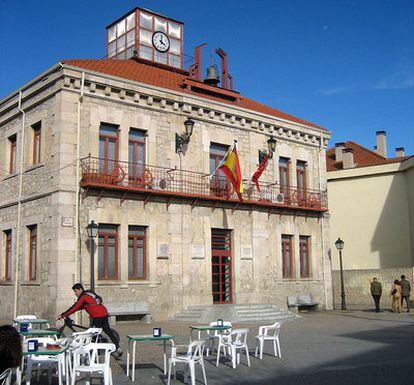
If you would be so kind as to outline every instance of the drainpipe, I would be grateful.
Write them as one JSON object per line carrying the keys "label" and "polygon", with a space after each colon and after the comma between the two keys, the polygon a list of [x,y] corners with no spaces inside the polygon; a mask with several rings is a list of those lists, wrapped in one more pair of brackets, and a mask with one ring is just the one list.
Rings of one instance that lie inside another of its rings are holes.
{"label": "drainpipe", "polygon": [[26,113],[22,110],[22,91],[19,91],[18,111],[22,113],[21,143],[20,146],[20,158],[19,181],[18,203],[17,224],[16,246],[15,269],[15,276],[14,299],[14,303],[13,318],[16,318],[17,314],[18,303],[19,287],[19,271],[21,243],[21,216],[23,177],[24,155],[25,124]]}
{"label": "drainpipe", "polygon": [[76,274],[75,278],[76,282],[82,282],[82,259],[79,252],[80,232],[79,219],[80,193],[80,151],[81,111],[81,105],[83,101],[84,91],[84,87],[85,73],[86,72],[82,71],[81,80],[81,90],[80,95],[78,100],[77,117],[77,140],[76,144],[77,148],[76,159],[76,166],[75,195],[76,202],[75,205],[75,268]]}
{"label": "drainpipe", "polygon": [[[326,250],[325,245],[324,222],[324,214],[322,214],[321,217],[320,225],[321,233],[322,255],[323,257],[322,272],[324,288],[324,296],[325,310],[327,307],[327,287],[325,270],[326,266]],[[320,145],[318,151],[318,163],[319,185],[319,191],[322,192],[322,184],[321,161],[321,151],[323,151],[323,134],[321,130],[320,134],[321,136]]]}

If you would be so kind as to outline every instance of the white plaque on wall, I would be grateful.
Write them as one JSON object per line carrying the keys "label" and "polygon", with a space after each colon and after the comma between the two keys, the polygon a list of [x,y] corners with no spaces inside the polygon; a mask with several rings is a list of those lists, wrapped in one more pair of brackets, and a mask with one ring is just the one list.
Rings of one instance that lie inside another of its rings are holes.
{"label": "white plaque on wall", "polygon": [[168,259],[170,255],[169,247],[169,243],[158,243],[157,258],[158,259]]}
{"label": "white plaque on wall", "polygon": [[204,245],[192,245],[192,259],[204,259],[205,257],[205,249]]}
{"label": "white plaque on wall", "polygon": [[241,248],[241,259],[244,260],[249,260],[253,259],[252,250],[252,246],[250,245],[242,245]]}
{"label": "white plaque on wall", "polygon": [[72,217],[62,217],[61,220],[61,226],[64,227],[73,227],[74,225],[74,218]]}

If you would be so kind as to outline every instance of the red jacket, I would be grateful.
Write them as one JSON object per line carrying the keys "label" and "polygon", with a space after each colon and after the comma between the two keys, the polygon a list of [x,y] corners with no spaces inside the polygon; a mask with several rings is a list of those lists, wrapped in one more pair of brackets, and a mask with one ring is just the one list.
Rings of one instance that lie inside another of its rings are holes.
{"label": "red jacket", "polygon": [[84,291],[78,298],[75,304],[60,315],[63,317],[67,317],[75,312],[80,310],[84,310],[88,313],[91,318],[99,318],[103,317],[108,316],[108,312],[105,306],[98,300],[99,296],[92,292]]}

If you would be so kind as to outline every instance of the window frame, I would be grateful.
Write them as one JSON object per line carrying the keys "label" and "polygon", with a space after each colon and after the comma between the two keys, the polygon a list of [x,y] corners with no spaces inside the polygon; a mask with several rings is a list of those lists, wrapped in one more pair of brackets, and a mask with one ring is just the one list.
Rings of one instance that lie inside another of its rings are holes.
{"label": "window frame", "polygon": [[[132,225],[128,227],[128,280],[134,281],[145,280],[147,279],[147,228],[144,226],[136,226]],[[138,276],[138,256],[137,251],[138,249],[137,240],[142,239],[143,247],[142,245],[143,253],[142,268],[143,276],[141,277]],[[134,274],[130,275],[129,270],[130,267],[129,262],[129,242],[131,238],[133,241],[133,273]],[[135,234],[131,234],[131,232],[138,228],[143,230],[143,235]]]}
{"label": "window frame", "polygon": [[2,278],[2,281],[6,282],[10,282],[12,277],[12,259],[11,261],[12,255],[12,230],[10,229],[8,230],[4,230],[3,232],[4,244],[4,274]]}
{"label": "window frame", "polygon": [[38,229],[36,224],[34,225],[27,226],[29,239],[29,248],[28,271],[28,281],[36,281],[37,277],[37,260],[38,254],[37,250],[38,244]]}
{"label": "window frame", "polygon": [[[119,280],[119,236],[118,225],[99,224],[97,239],[98,239],[98,280],[105,281],[112,281]],[[115,251],[114,256],[115,259],[114,264],[114,276],[110,277],[108,273],[109,269],[108,258],[108,240],[110,237],[114,237],[114,247]],[[100,248],[101,237],[105,238],[104,239],[104,256],[103,254],[104,270],[103,268],[104,275],[100,277],[100,270],[99,266],[100,260],[99,252]],[[112,229],[109,228],[111,225]]]}
{"label": "window frame", "polygon": [[[119,156],[119,126],[112,124],[101,122],[99,129],[99,145],[98,150],[99,152],[99,157],[100,163],[103,159],[103,170],[100,171],[104,174],[110,175],[113,169],[118,162]],[[114,140],[115,146],[115,159],[109,159],[109,144],[111,140]],[[116,130],[116,134],[113,135],[100,132],[104,126],[111,127]],[[101,144],[102,140],[104,143],[104,154],[100,153],[101,148]],[[109,162],[113,162],[113,166],[111,169],[109,166]]]}
{"label": "window frame", "polygon": [[[225,157],[229,150],[230,146],[223,144],[211,142],[209,149],[209,162],[211,179],[210,183],[210,187],[216,195],[220,196],[227,193],[231,190],[230,184],[227,179],[225,175],[222,171],[216,169],[220,163]],[[214,163],[214,169],[211,168],[211,163],[212,159]],[[214,148],[214,147],[216,147],[216,152]]]}
{"label": "window frame", "polygon": [[[306,200],[307,182],[306,173],[307,163],[304,161],[300,161],[298,160],[296,164],[296,179],[299,202],[301,203]],[[300,187],[300,185],[299,181],[303,181],[303,187]]]}
{"label": "window frame", "polygon": [[17,162],[16,164],[17,158],[17,134],[15,134],[8,137],[9,143],[9,174],[13,174],[17,172]]}
{"label": "window frame", "polygon": [[35,165],[41,162],[41,137],[42,137],[41,133],[42,127],[41,122],[39,122],[33,125],[32,124],[33,140],[33,144],[32,142],[33,147],[32,160],[32,164]]}
{"label": "window frame", "polygon": [[[293,236],[288,234],[282,234],[281,240],[282,256],[282,277],[285,279],[290,279],[294,278],[293,263],[293,251],[292,244]],[[289,256],[289,268],[290,274],[287,274],[286,263],[286,257],[287,245],[289,248],[290,253]]]}
{"label": "window frame", "polygon": [[[147,132],[143,130],[134,128],[130,128],[128,139],[128,160],[129,166],[128,175],[129,179],[133,179],[140,178],[145,169],[146,161],[146,144]],[[138,169],[139,168],[138,155],[140,146],[142,151],[143,157],[142,170],[140,173]],[[142,136],[142,140],[131,137],[131,132],[139,132]],[[130,159],[130,150],[131,144],[133,148],[132,161],[131,163]]]}
{"label": "window frame", "polygon": [[[290,186],[290,159],[285,157],[279,157],[279,183],[280,193],[285,194],[283,195],[289,196]],[[286,184],[282,182],[284,182],[284,178],[282,178],[282,174],[286,176]]]}
{"label": "window frame", "polygon": [[[310,258],[310,236],[300,236],[299,239],[299,244],[300,266],[300,277],[303,278],[310,278],[310,264],[309,266]],[[306,258],[306,263],[307,271],[305,272],[303,268],[304,264],[303,265],[304,254]],[[305,253],[302,252],[305,251]]]}

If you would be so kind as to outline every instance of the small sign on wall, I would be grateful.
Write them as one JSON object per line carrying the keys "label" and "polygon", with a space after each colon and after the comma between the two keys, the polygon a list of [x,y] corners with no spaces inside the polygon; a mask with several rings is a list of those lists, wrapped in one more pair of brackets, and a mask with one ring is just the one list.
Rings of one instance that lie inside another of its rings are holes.
{"label": "small sign on wall", "polygon": [[204,245],[192,245],[192,259],[204,259],[205,257],[205,249]]}
{"label": "small sign on wall", "polygon": [[242,245],[241,248],[241,259],[244,260],[249,260],[253,259],[252,250],[252,246],[250,245]]}
{"label": "small sign on wall", "polygon": [[169,247],[169,243],[158,243],[157,258],[158,259],[169,259],[170,253]]}
{"label": "small sign on wall", "polygon": [[64,227],[71,227],[71,229],[74,225],[74,218],[72,217],[62,217],[61,220],[61,226]]}

